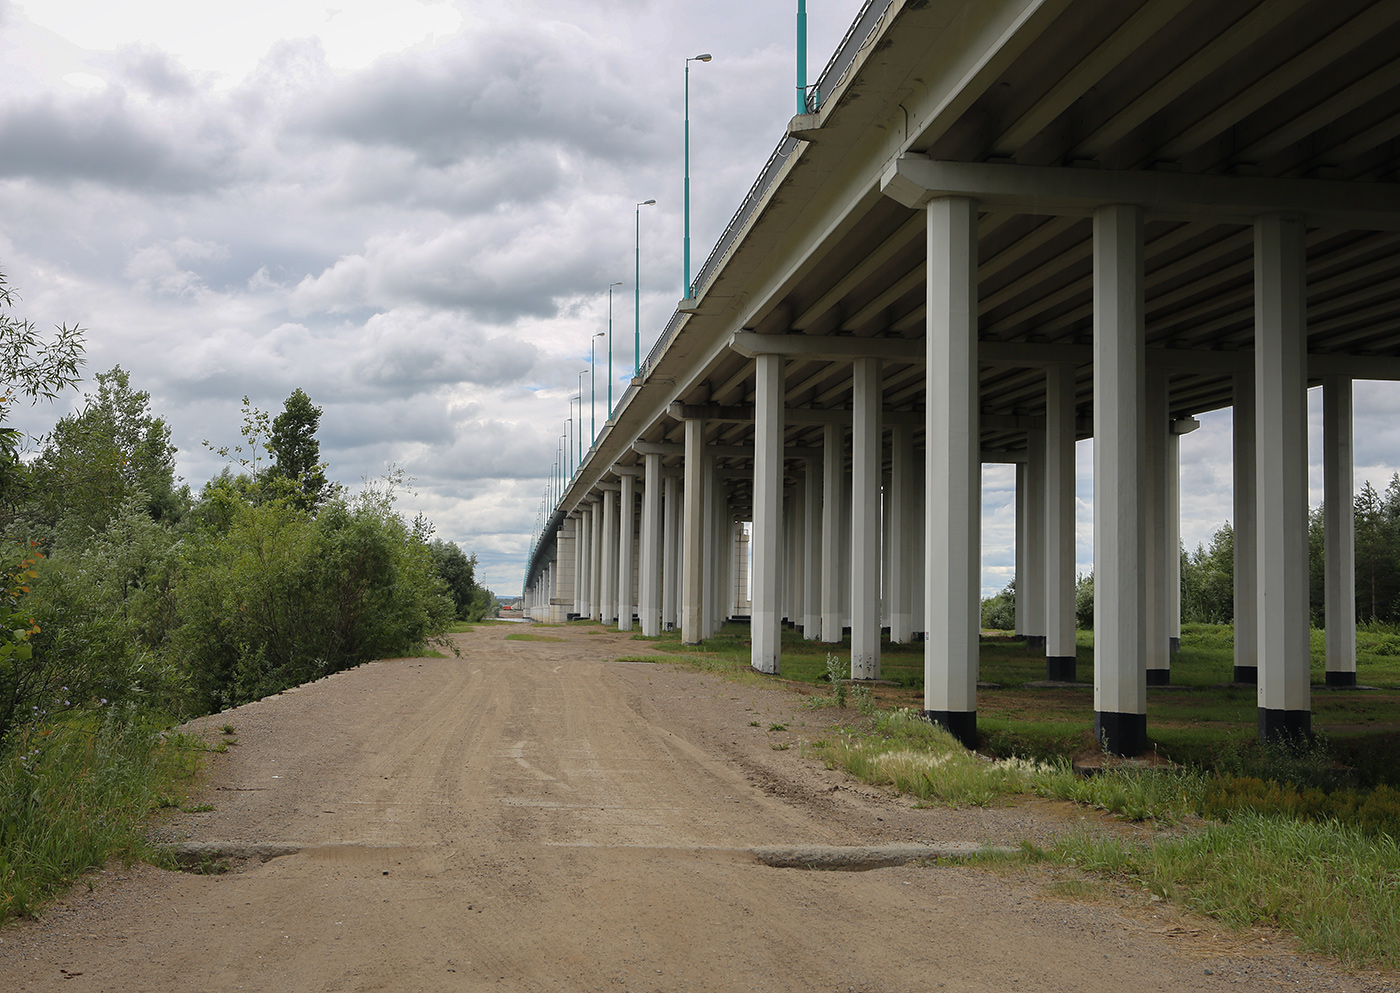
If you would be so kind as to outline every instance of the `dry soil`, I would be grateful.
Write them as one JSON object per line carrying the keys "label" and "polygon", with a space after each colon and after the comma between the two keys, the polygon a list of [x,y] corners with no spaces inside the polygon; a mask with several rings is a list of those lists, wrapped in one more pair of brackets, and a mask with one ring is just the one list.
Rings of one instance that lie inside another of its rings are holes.
{"label": "dry soil", "polygon": [[1090,900],[1062,900],[1045,873],[1000,874],[910,857],[1113,825],[1064,805],[1040,803],[989,810],[925,809],[821,767],[800,746],[849,713],[806,708],[788,692],[663,664],[609,661],[649,650],[623,635],[580,626],[533,629],[559,642],[506,640],[521,627],[502,624],[455,636],[462,658],[379,661],[190,725],[215,742],[225,722],[236,727],[237,745],[211,757],[204,794],[212,811],[178,814],[157,829],[193,860],[231,869],[220,876],[120,866],[93,875],[38,920],[0,930],[0,991],[633,991],[978,991],[1389,990],[1387,975],[1349,973],[1268,931],[1232,932],[1134,892],[1098,888]]}

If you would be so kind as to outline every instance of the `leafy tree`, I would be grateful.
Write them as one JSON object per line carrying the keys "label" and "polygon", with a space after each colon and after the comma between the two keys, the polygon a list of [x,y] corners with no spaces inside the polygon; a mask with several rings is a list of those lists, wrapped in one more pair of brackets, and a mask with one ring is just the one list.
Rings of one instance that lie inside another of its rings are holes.
{"label": "leafy tree", "polygon": [[97,375],[97,393],[87,395],[84,409],[61,419],[47,438],[33,473],[35,487],[33,502],[38,517],[57,529],[61,540],[84,543],[102,531],[125,500],[135,498],[153,520],[178,520],[188,506],[188,492],[176,489],[175,448],[170,442],[170,430],[164,419],[151,414],[149,392],[132,389],[129,374],[118,366]]}
{"label": "leafy tree", "polygon": [[78,382],[78,369],[81,363],[85,331],[77,326],[60,325],[51,340],[41,338],[32,322],[17,317],[7,311],[14,306],[17,298],[0,272],[0,391],[0,478],[0,503],[10,507],[25,493],[27,476],[19,457],[22,436],[16,428],[5,426],[12,405],[25,398],[32,404],[41,399],[54,399]]}
{"label": "leafy tree", "polygon": [[1234,609],[1233,576],[1234,536],[1232,526],[1227,522],[1212,535],[1210,547],[1200,546],[1190,555],[1181,550],[1181,595],[1182,617],[1183,621],[1220,624],[1232,622]]}
{"label": "leafy tree", "polygon": [[290,496],[297,505],[307,509],[315,509],[334,492],[324,473],[327,464],[320,462],[319,443],[315,436],[319,426],[322,408],[315,406],[302,388],[298,388],[285,400],[283,412],[272,420],[268,448],[274,459],[269,476],[294,484]]}
{"label": "leafy tree", "polygon": [[990,630],[1014,630],[1016,625],[1016,592],[1014,580],[992,597],[983,598],[981,602],[981,627]]}
{"label": "leafy tree", "polygon": [[478,564],[476,555],[465,555],[457,544],[435,539],[427,543],[438,575],[446,584],[452,598],[457,619],[467,621],[479,621],[495,614],[495,599],[490,591],[476,582],[475,573]]}

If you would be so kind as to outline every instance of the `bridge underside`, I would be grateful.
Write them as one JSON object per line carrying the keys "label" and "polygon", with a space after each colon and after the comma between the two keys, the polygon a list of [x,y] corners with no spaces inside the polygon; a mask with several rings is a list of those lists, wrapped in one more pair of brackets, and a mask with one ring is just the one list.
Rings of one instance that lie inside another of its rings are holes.
{"label": "bridge underside", "polygon": [[[971,745],[975,735],[982,463],[1017,464],[1018,627],[1046,651],[1048,679],[1075,679],[1074,441],[1094,437],[1095,725],[1107,748],[1129,755],[1146,747],[1146,686],[1168,681],[1178,614],[1177,441],[1201,412],[1234,406],[1236,679],[1257,682],[1261,734],[1309,732],[1306,389],[1321,383],[1325,397],[1328,683],[1355,683],[1351,439],[1353,379],[1400,379],[1400,4],[1354,0],[980,0],[876,3],[865,11],[821,84],[822,106],[795,119],[751,194],[559,503],[531,561],[527,590],[535,613],[590,615],[651,633],[673,625],[698,642],[734,611],[750,611],[755,669],[778,672],[782,623],[829,642],[850,630],[852,677],[877,678],[882,625],[896,642],[925,639],[925,711]],[[740,574],[751,558],[738,522],[752,522],[752,583]]]}

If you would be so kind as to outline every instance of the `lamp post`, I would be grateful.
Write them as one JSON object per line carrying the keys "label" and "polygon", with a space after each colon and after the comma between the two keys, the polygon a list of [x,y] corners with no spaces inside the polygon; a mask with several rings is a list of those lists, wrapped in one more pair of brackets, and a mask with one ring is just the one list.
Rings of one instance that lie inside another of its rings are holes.
{"label": "lamp post", "polygon": [[590,368],[591,402],[590,406],[591,420],[591,427],[590,450],[596,439],[596,377],[594,351],[596,339],[604,336],[604,332],[597,332],[590,340]]}
{"label": "lamp post", "polygon": [[577,465],[581,466],[583,453],[582,440],[582,379],[587,372],[587,370],[580,372],[578,376],[578,395],[574,398],[578,403],[578,428],[576,433],[578,441],[578,454]]}
{"label": "lamp post", "polygon": [[608,289],[608,384],[607,403],[608,419],[611,419],[613,410],[612,397],[613,374],[612,359],[612,328],[613,324],[612,315],[612,305],[613,287],[624,284],[621,280],[609,284]]}
{"label": "lamp post", "polygon": [[635,316],[634,329],[634,377],[639,377],[640,373],[640,207],[646,205],[653,205],[657,202],[653,198],[637,204],[635,210],[635,269],[634,286]]}
{"label": "lamp post", "polygon": [[565,460],[567,471],[567,479],[571,480],[577,465],[570,465],[573,454],[573,399],[570,398],[570,415],[565,422]]}
{"label": "lamp post", "polygon": [[684,137],[684,242],[683,249],[684,271],[684,299],[690,299],[692,294],[690,275],[690,146],[689,123],[689,64],[694,61],[703,62],[710,62],[713,55],[706,53],[685,60]]}
{"label": "lamp post", "polygon": [[807,24],[805,0],[798,0],[796,50],[797,60],[797,115],[807,114],[806,100],[807,52]]}

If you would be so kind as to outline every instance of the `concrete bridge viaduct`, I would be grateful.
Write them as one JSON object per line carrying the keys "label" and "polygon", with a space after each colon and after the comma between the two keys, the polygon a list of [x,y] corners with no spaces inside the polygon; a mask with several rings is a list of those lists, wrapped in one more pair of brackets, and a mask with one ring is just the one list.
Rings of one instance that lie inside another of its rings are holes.
{"label": "concrete bridge viaduct", "polygon": [[1176,594],[1176,440],[1199,412],[1234,406],[1236,679],[1257,681],[1260,734],[1310,730],[1306,389],[1320,383],[1325,394],[1327,682],[1355,682],[1351,447],[1353,378],[1400,380],[1400,1],[1382,0],[871,0],[773,155],[557,505],[530,553],[526,590],[533,617],[591,616],[650,634],[677,625],[690,643],[717,630],[749,557],[736,522],[752,522],[752,666],[770,674],[781,669],[780,625],[797,624],[807,638],[837,641],[850,628],[852,677],[879,677],[881,625],[900,643],[925,633],[925,712],[971,745],[977,720],[981,463],[1016,462],[1021,632],[1044,643],[1050,679],[1075,676],[1074,441],[1094,437],[1095,733],[1117,754],[1146,747],[1146,686],[1169,681]]}

